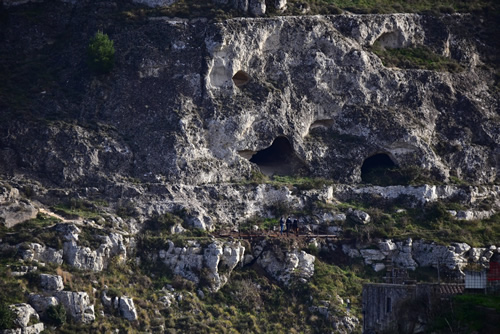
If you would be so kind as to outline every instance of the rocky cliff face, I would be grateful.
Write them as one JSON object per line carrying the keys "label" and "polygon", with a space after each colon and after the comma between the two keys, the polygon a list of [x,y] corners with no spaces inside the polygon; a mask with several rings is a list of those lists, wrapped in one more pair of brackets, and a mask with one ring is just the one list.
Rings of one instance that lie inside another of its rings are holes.
{"label": "rocky cliff face", "polygon": [[[43,91],[35,98],[38,114],[74,115],[81,125],[66,122],[30,125],[13,121],[2,124],[2,169],[4,173],[30,172],[61,185],[89,185],[131,177],[154,183],[177,182],[194,184],[245,179],[258,167],[247,160],[282,137],[285,144],[276,148],[282,159],[264,158],[256,164],[265,172],[299,173],[330,178],[342,182],[360,182],[363,160],[378,153],[386,154],[398,167],[414,166],[430,172],[435,179],[445,181],[451,175],[475,183],[492,183],[497,178],[499,137],[498,94],[492,87],[492,78],[484,68],[484,43],[466,30],[472,18],[466,14],[435,18],[412,14],[358,16],[349,15],[256,19],[232,19],[220,23],[153,17],[139,25],[129,24],[107,29],[117,48],[117,65],[112,74],[105,77],[92,77],[84,73],[84,47],[97,22],[82,23],[83,18],[62,15],[60,26],[74,32],[74,40],[66,47],[71,59],[64,60],[69,68],[61,73],[70,89],[77,89],[83,98],[77,102],[56,97],[61,91]],[[386,68],[370,48],[376,42],[387,48],[427,46],[437,53],[455,60],[464,68],[457,73]],[[7,49],[13,49],[21,43],[28,53],[46,49],[61,30],[52,30],[42,21],[36,23],[40,32],[35,46],[14,30],[19,24],[15,10],[9,13],[12,24],[4,29]],[[60,5],[82,11],[86,3]]]}
{"label": "rocky cliff face", "polygon": [[[294,310],[310,315],[316,329],[352,332],[359,322],[341,298],[354,298],[356,289],[345,287],[332,291],[329,286],[355,283],[337,272],[327,272],[328,265],[359,260],[379,272],[388,264],[405,269],[444,266],[460,275],[468,262],[485,265],[500,252],[499,244],[480,245],[455,241],[446,245],[407,236],[406,231],[415,232],[414,224],[445,230],[446,241],[452,239],[448,222],[480,226],[485,240],[493,241],[500,200],[498,180],[500,144],[499,93],[491,67],[491,54],[498,52],[483,33],[487,25],[466,14],[431,16],[411,14],[244,18],[215,21],[137,15],[137,6],[127,2],[76,1],[50,2],[10,1],[2,9],[0,67],[9,91],[0,83],[0,211],[1,234],[0,251],[14,261],[8,277],[31,277],[44,268],[30,303],[45,321],[47,308],[61,304],[73,320],[93,327],[96,319],[118,315],[134,323],[134,330],[164,330],[172,316],[182,325],[187,311],[199,317],[228,319],[235,314],[216,305],[202,310],[205,293],[230,298],[249,313],[280,301],[279,289],[292,289],[294,304],[299,298],[308,308]],[[390,49],[421,47],[454,62],[456,72],[386,67],[375,52],[376,48]],[[108,75],[92,74],[85,60],[88,41],[98,29],[105,31],[116,44],[116,65]],[[370,167],[376,172],[389,166],[426,179],[419,184],[371,185],[365,174]],[[272,240],[278,226],[276,217],[292,213],[298,217],[303,237]],[[256,15],[271,1],[217,1]],[[261,174],[306,177],[312,184],[296,184],[267,179]],[[397,225],[406,233],[402,238],[372,236]],[[231,240],[250,229],[262,238],[248,242]],[[60,274],[62,264],[75,273],[75,289],[62,292],[63,284],[72,284],[70,273]],[[136,0],[149,6],[168,5],[176,1]],[[337,235],[338,240],[322,240],[317,234]],[[22,232],[15,226],[36,217]],[[120,286],[130,297],[119,294],[112,286]],[[287,1],[274,1],[276,8],[283,8]],[[266,279],[254,278],[251,269]],[[253,313],[244,323],[255,322]]]}

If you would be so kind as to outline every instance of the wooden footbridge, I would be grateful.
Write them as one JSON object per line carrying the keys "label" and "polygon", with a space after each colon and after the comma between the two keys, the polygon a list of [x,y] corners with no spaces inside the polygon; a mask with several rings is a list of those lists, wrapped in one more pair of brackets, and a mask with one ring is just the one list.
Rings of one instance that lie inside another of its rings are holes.
{"label": "wooden footbridge", "polygon": [[259,233],[237,232],[222,232],[216,233],[217,237],[222,238],[247,239],[263,239],[268,238],[291,239],[310,239],[314,238],[329,239],[337,240],[339,236],[336,234],[324,234],[302,233],[297,234],[293,233],[288,234],[285,232],[281,233],[272,231],[271,233],[267,231]]}

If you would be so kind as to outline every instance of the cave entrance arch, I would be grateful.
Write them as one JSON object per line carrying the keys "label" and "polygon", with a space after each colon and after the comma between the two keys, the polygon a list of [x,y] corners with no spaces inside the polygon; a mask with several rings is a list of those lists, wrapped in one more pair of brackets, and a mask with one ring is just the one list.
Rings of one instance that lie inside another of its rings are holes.
{"label": "cave entrance arch", "polygon": [[390,171],[396,168],[397,166],[387,153],[380,153],[369,157],[366,159],[364,161],[361,168],[361,178],[363,182],[367,183],[378,184],[385,183],[387,178],[390,177]]}
{"label": "cave entrance arch", "polygon": [[263,174],[270,176],[274,174],[281,175],[293,175],[298,173],[300,169],[305,167],[305,164],[296,155],[290,142],[286,137],[280,136],[275,139],[271,145],[267,148],[257,152],[251,156],[250,161],[258,165],[259,168]]}

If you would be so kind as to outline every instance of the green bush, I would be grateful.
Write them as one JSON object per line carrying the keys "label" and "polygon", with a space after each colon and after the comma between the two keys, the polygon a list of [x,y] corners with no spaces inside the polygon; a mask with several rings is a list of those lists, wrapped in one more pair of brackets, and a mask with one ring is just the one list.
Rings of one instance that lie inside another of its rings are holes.
{"label": "green bush", "polygon": [[15,317],[14,313],[4,301],[0,301],[0,329],[8,329],[13,327],[14,323]]}
{"label": "green bush", "polygon": [[47,308],[45,316],[46,318],[46,322],[57,327],[62,325],[66,323],[66,310],[62,304],[57,304],[59,305],[52,305]]}
{"label": "green bush", "polygon": [[115,54],[114,43],[113,41],[109,39],[108,35],[98,31],[95,35],[90,41],[87,51],[88,55],[89,66],[95,71],[99,73],[106,73],[110,72],[114,65],[114,58]]}

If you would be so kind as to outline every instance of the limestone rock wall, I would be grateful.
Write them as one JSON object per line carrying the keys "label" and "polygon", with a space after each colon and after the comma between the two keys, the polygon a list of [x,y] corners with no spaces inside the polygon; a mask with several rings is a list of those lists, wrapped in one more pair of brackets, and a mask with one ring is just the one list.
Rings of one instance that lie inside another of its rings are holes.
{"label": "limestone rock wall", "polygon": [[[3,174],[30,172],[59,185],[96,185],[126,183],[132,178],[144,182],[160,184],[172,183],[201,184],[248,179],[258,168],[247,160],[254,153],[270,146],[277,137],[286,137],[303,167],[303,173],[349,183],[360,182],[362,161],[376,153],[385,153],[400,167],[414,166],[427,171],[436,179],[445,181],[452,175],[476,184],[494,183],[498,173],[498,149],[500,142],[497,91],[490,89],[493,79],[481,64],[489,58],[484,53],[488,43],[465,29],[474,19],[466,14],[435,18],[414,14],[392,14],[388,15],[344,15],[303,17],[237,18],[212,24],[202,19],[190,20],[155,17],[136,27],[126,25],[109,31],[117,49],[117,65],[108,78],[94,81],[88,76],[64,72],[67,87],[78,87],[81,97],[78,103],[65,99],[56,100],[57,108],[41,97],[38,102],[41,115],[50,114],[59,109],[77,119],[95,122],[95,126],[68,122],[33,124],[13,120],[0,125],[5,135],[0,142],[0,167]],[[388,48],[399,47],[427,46],[436,53],[456,60],[464,69],[456,73],[386,68],[370,47],[376,42]],[[70,18],[64,10],[86,11],[90,5],[82,1],[51,9],[60,12],[61,26],[55,28],[74,30],[75,45],[84,45],[97,28],[82,17]],[[25,41],[14,26],[7,26],[5,33],[12,37],[4,46],[14,53],[22,44],[28,53],[48,45],[58,34],[39,23],[37,39]],[[243,86],[231,79],[240,70],[250,80]],[[79,68],[76,57],[68,57],[62,60],[67,68]],[[65,149],[67,145],[76,148],[70,152]],[[82,53],[70,46],[69,52]]]}
{"label": "limestone rock wall", "polygon": [[397,267],[414,270],[418,267],[427,267],[440,268],[454,272],[459,276],[464,276],[463,270],[468,263],[473,263],[487,265],[494,254],[500,253],[497,245],[475,248],[465,243],[452,243],[449,245],[441,245],[430,241],[422,240],[413,240],[410,238],[404,241],[384,240],[379,241],[376,248],[365,248],[361,245],[357,247],[352,247],[346,244],[342,246],[343,252],[351,258],[362,257],[366,265],[370,265],[377,271],[385,270],[387,262],[391,263]]}

